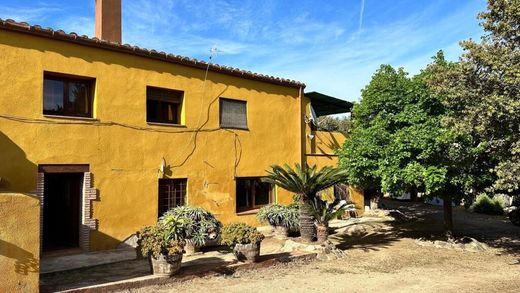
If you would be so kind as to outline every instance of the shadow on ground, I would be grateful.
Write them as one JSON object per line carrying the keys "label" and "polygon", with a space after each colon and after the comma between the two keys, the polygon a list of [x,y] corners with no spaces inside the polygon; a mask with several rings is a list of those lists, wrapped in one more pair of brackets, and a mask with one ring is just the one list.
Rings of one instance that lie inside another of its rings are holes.
{"label": "shadow on ground", "polygon": [[[445,240],[443,225],[443,212],[442,207],[413,202],[407,202],[383,199],[380,208],[388,210],[396,209],[415,219],[411,221],[402,223],[394,221],[383,221],[376,218],[372,219],[368,217],[363,221],[336,228],[336,233],[330,237],[341,249],[358,248],[368,251],[388,248],[394,242],[402,238],[408,238],[412,239],[425,238],[432,240]],[[453,211],[455,237],[469,236],[501,250],[502,253],[508,253],[520,255],[520,228],[510,223],[506,216],[494,216],[472,213],[461,207],[456,207]]]}

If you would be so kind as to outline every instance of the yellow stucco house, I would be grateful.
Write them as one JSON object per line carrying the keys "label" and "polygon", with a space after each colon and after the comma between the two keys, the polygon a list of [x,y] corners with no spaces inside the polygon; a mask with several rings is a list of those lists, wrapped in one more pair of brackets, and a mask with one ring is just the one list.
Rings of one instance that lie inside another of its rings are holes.
{"label": "yellow stucco house", "polygon": [[[263,205],[274,202],[291,203],[293,194],[259,181],[269,166],[275,164],[309,163],[321,166],[338,164],[334,152],[344,141],[345,135],[313,130],[311,103],[319,116],[350,111],[350,103],[317,93],[305,94],[303,83],[204,62],[180,56],[120,44],[120,40],[106,40],[102,32],[97,39],[0,19],[0,190],[23,194],[39,200],[39,236],[42,251],[77,248],[85,251],[113,249],[142,226],[154,223],[162,212],[174,206],[184,204],[202,207],[214,213],[222,222],[241,221],[256,225],[255,211]],[[3,203],[0,213],[16,218],[18,211]]]}

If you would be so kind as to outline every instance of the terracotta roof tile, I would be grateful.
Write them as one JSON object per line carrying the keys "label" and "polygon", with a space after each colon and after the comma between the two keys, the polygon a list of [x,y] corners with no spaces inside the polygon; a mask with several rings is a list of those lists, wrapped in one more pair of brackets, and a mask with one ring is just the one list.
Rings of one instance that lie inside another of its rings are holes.
{"label": "terracotta roof tile", "polygon": [[[25,22],[17,22],[11,19],[4,20],[0,18],[0,29],[30,34],[88,46],[141,56],[196,68],[205,69],[209,66],[207,62],[191,58],[155,50],[150,50],[128,44],[122,44],[99,39],[95,37],[91,38],[85,35],[79,35],[73,32],[67,33],[62,30],[54,30],[51,28],[44,28],[38,25],[31,25]],[[305,84],[294,80],[286,79],[252,72],[232,67],[210,63],[209,70],[211,71],[244,78],[293,87],[305,87]]]}

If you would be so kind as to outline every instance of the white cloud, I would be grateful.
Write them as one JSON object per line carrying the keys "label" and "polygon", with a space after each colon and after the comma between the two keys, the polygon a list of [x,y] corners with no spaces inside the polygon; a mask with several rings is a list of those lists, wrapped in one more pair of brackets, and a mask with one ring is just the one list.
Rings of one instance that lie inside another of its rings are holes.
{"label": "white cloud", "polygon": [[45,4],[40,4],[34,7],[23,7],[19,6],[15,7],[5,6],[0,6],[0,18],[5,19],[11,19],[15,20],[19,22],[30,22],[39,21],[48,18],[52,14],[64,10],[59,7]]}
{"label": "white cloud", "polygon": [[[135,0],[123,1],[123,42],[151,49],[207,60],[210,48],[216,46],[219,51],[214,62],[272,75],[285,77],[302,81],[308,85],[308,90],[316,90],[339,97],[355,100],[380,64],[386,63],[398,67],[403,66],[412,73],[416,73],[428,63],[437,50],[444,49],[447,57],[453,59],[461,52],[456,41],[469,37],[477,37],[481,32],[475,21],[467,21],[475,18],[475,2],[468,3],[448,11],[442,11],[450,1],[438,1],[425,3],[422,8],[414,13],[402,14],[401,8],[393,2],[380,2],[359,0],[337,7],[339,1],[331,5],[330,15],[321,15],[318,8],[304,1],[297,6],[274,0],[257,1],[253,0]],[[53,6],[41,4],[31,9],[0,7],[0,18],[12,17],[17,20],[50,22],[54,16],[53,27],[92,36],[94,31],[93,1],[89,3],[90,15],[80,15],[71,9],[65,12]],[[320,6],[326,6],[330,2],[322,2]],[[369,9],[376,4],[378,9]],[[480,0],[479,5],[483,5],[484,1]]]}

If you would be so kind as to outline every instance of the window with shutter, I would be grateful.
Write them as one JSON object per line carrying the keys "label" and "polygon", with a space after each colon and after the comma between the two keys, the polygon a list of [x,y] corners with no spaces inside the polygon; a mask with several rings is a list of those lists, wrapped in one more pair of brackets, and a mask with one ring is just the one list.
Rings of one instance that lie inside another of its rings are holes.
{"label": "window with shutter", "polygon": [[220,127],[224,128],[228,128],[247,129],[247,111],[246,102],[244,101],[228,99],[224,98],[220,98]]}
{"label": "window with shutter", "polygon": [[153,87],[147,87],[147,102],[146,106],[147,118],[147,122],[173,124],[181,124],[181,112],[184,92],[175,90],[165,89]]}

